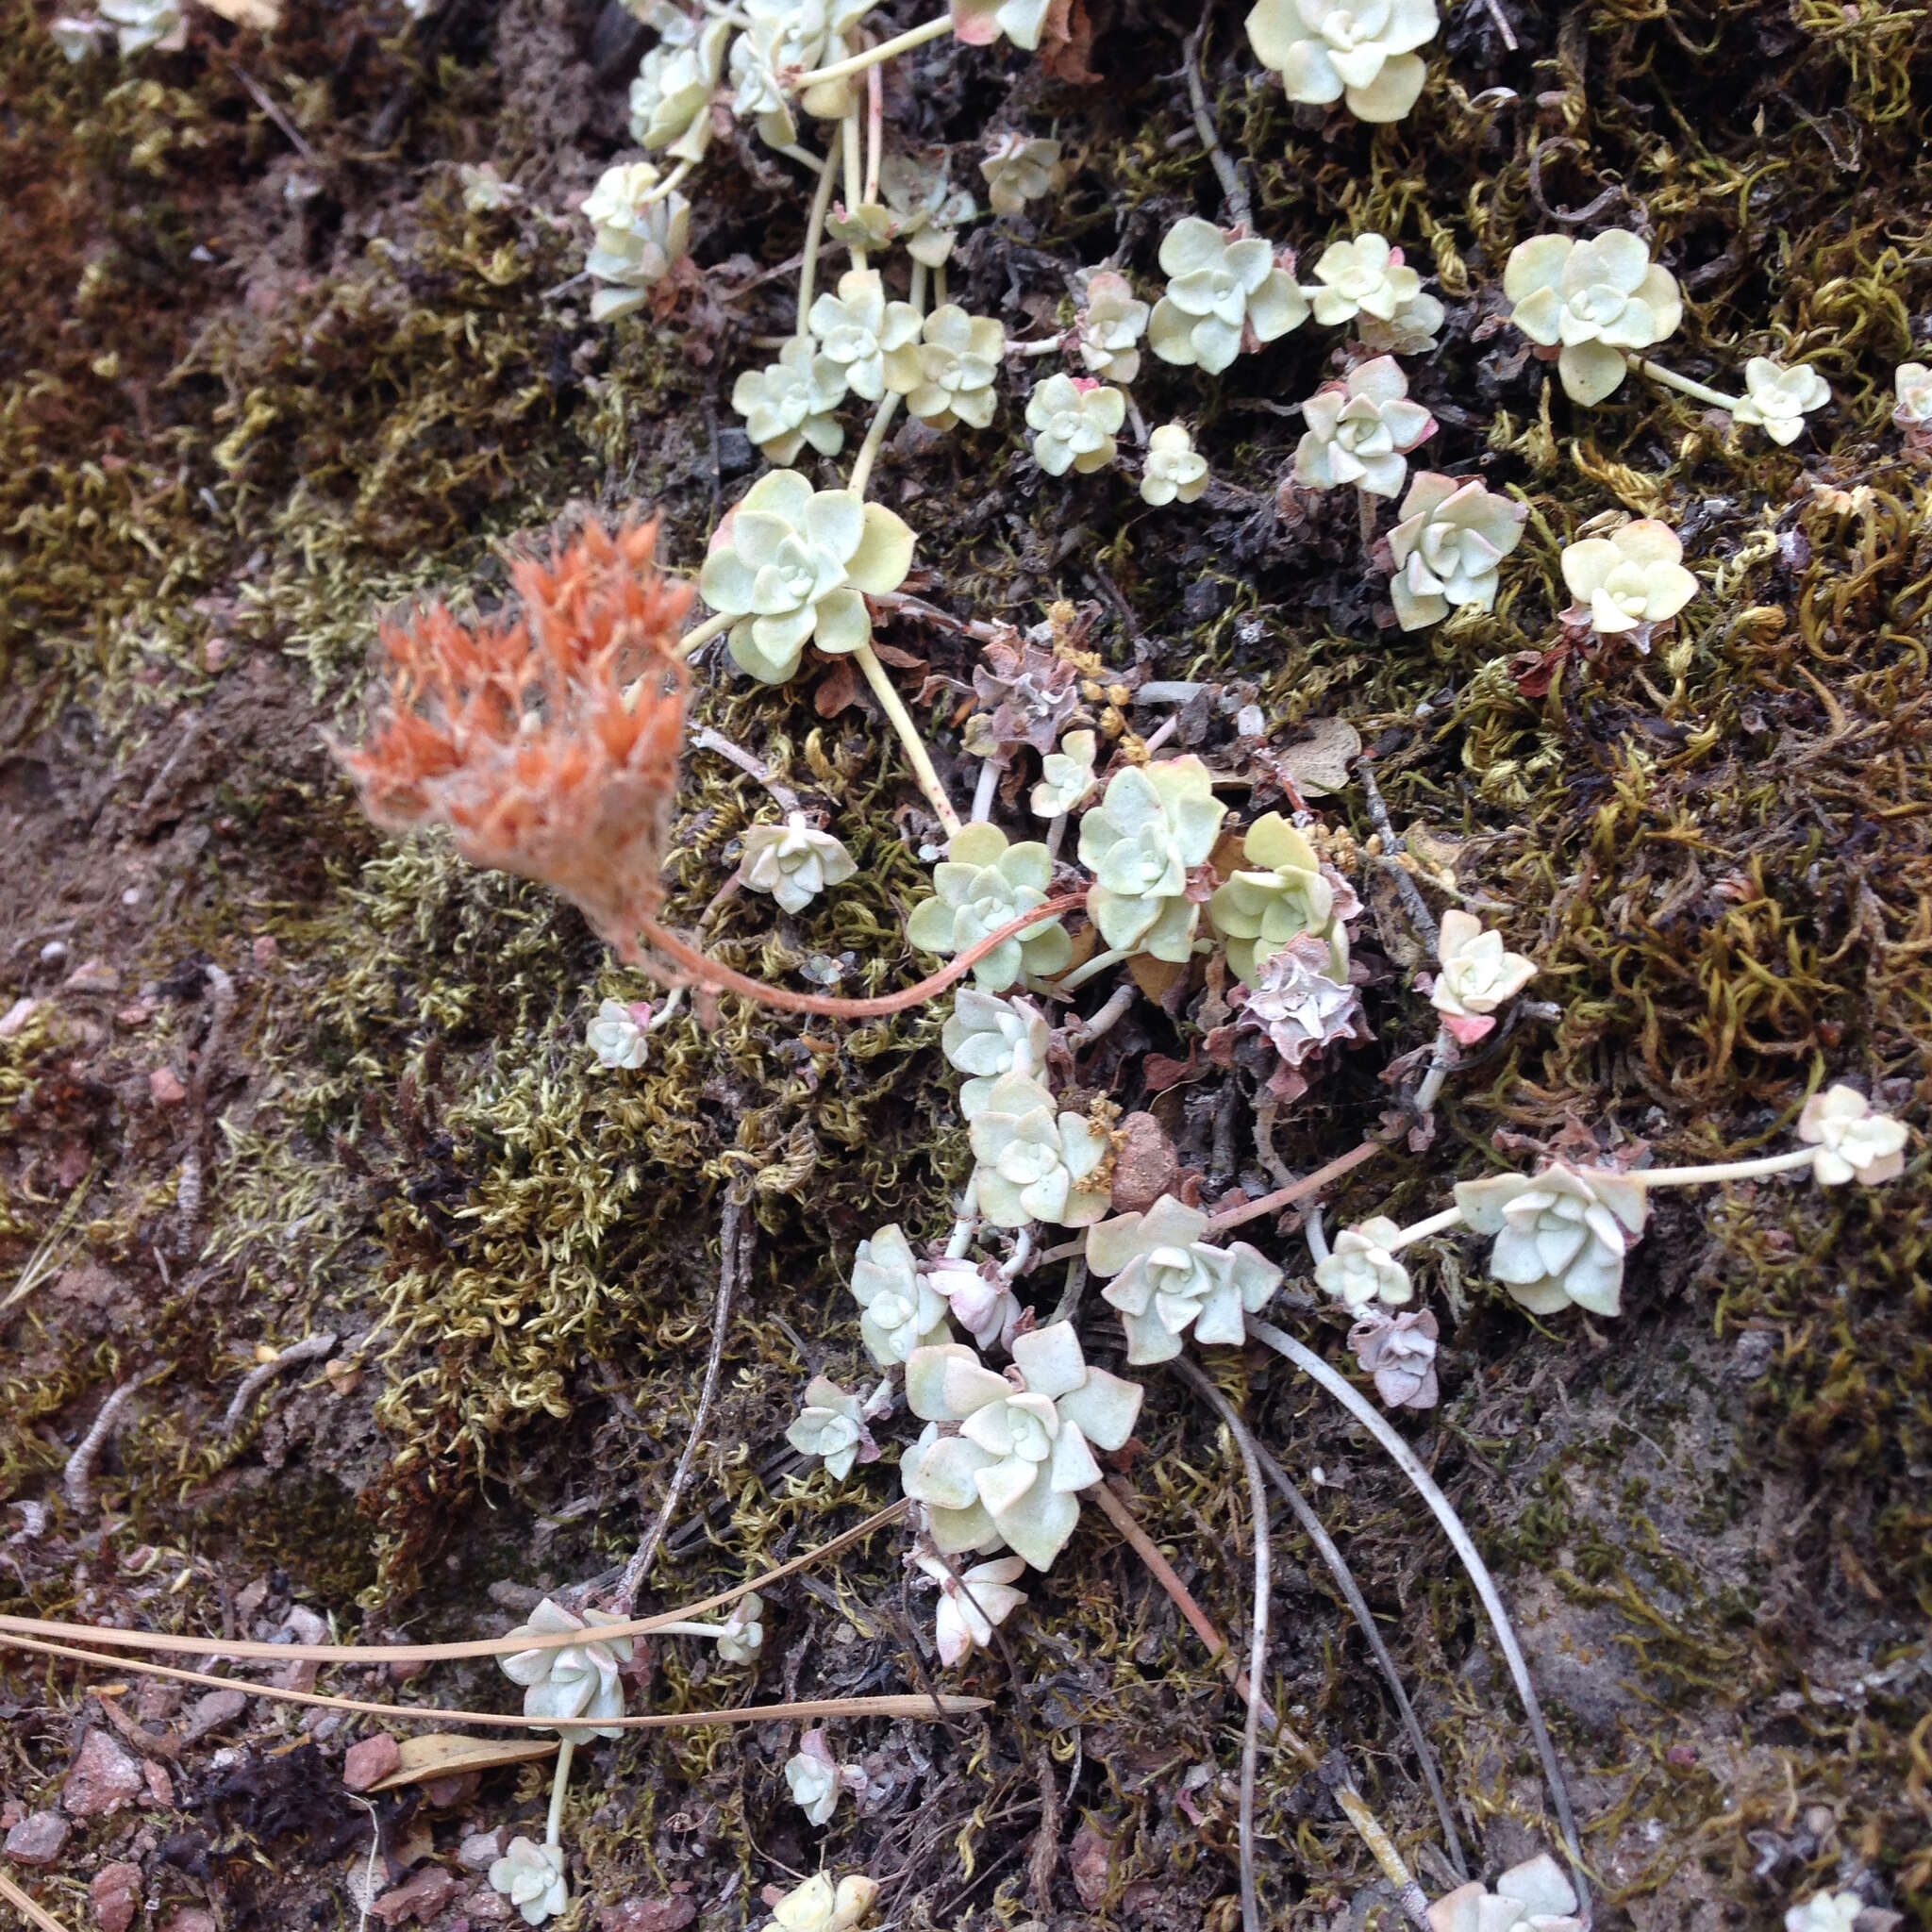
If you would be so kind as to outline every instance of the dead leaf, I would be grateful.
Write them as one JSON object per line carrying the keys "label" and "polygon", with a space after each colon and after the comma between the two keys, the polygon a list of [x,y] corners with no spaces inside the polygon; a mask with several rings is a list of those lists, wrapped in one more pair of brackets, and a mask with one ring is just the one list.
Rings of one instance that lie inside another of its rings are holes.
{"label": "dead leaf", "polygon": [[1143,993],[1158,1004],[1163,1003],[1166,997],[1187,975],[1188,963],[1160,960],[1145,954],[1136,954],[1127,962],[1129,975]]}
{"label": "dead leaf", "polygon": [[1088,67],[1095,33],[1083,0],[1053,0],[1047,13],[1039,58],[1041,66],[1050,76],[1074,86],[1099,85],[1101,77]]}
{"label": "dead leaf", "polygon": [[898,647],[886,644],[875,638],[874,641],[874,653],[881,662],[898,668],[924,674],[929,670],[929,659]]}
{"label": "dead leaf", "polygon": [[841,658],[817,685],[813,694],[813,708],[821,718],[831,718],[857,703],[858,698],[858,675],[849,658]]}
{"label": "dead leaf", "polygon": [[1245,858],[1244,850],[1245,829],[1229,828],[1223,830],[1207,862],[1224,881],[1243,867]]}
{"label": "dead leaf", "polygon": [[1340,791],[1348,783],[1348,764],[1362,752],[1362,739],[1354,726],[1342,718],[1308,720],[1307,737],[1273,754],[1276,768],[1288,775],[1305,797],[1322,796]]}
{"label": "dead leaf", "polygon": [[401,1760],[396,1769],[369,1788],[373,1791],[383,1791],[402,1786],[465,1773],[533,1761],[553,1756],[558,1748],[557,1740],[497,1740],[460,1734],[432,1733],[407,1738],[401,1741]]}

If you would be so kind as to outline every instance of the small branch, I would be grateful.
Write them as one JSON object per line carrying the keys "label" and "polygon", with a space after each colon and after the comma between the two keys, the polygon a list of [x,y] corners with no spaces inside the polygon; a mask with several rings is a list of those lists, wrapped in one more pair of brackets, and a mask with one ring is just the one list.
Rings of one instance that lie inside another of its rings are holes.
{"label": "small branch", "polygon": [[1311,1770],[1319,1764],[1319,1756],[1281,1724],[1244,1674],[1229,1646],[1111,1484],[1105,1480],[1081,1494],[1094,1500],[1156,1578],[1241,1697],[1261,1711],[1262,1719]]}
{"label": "small branch", "polygon": [[1246,226],[1252,224],[1252,210],[1247,191],[1238,168],[1224,151],[1218,138],[1199,69],[1199,58],[1215,0],[1205,0],[1199,23],[1183,46],[1184,71],[1196,130],[1218,178],[1233,223]]}
{"label": "small branch", "polygon": [[245,1420],[258,1393],[287,1368],[305,1362],[326,1358],[337,1346],[338,1337],[331,1332],[310,1336],[287,1347],[273,1359],[258,1365],[243,1378],[224,1418],[221,1432],[225,1436],[233,1435]]}
{"label": "small branch", "polygon": [[1299,1181],[1257,1199],[1221,1208],[1209,1218],[1208,1232],[1217,1233],[1280,1210],[1316,1193],[1385,1149],[1382,1142],[1367,1139],[1358,1145]]}
{"label": "small branch", "polygon": [[1327,1362],[1287,1333],[1250,1316],[1246,1324],[1248,1336],[1281,1354],[1327,1391],[1374,1437],[1420,1494],[1443,1529],[1474,1585],[1518,1690],[1557,1816],[1583,1916],[1588,1919],[1591,1910],[1588,1879],[1571,1800],[1524,1656],[1496,1584],[1466,1527],[1420,1459],[1376,1407]]}
{"label": "small branch", "polygon": [[1102,973],[1132,957],[1128,948],[1114,948],[1102,951],[1055,982],[1055,991],[1062,996],[1070,995]]}
{"label": "small branch", "polygon": [[1107,1002],[1089,1019],[1080,1019],[1076,1014],[1065,1028],[1069,1047],[1085,1047],[1108,1033],[1132,1007],[1139,990],[1130,980],[1115,990]]}
{"label": "small branch", "polygon": [[63,1491],[69,1506],[78,1519],[91,1516],[94,1502],[92,1485],[92,1464],[116,1429],[125,1407],[141,1386],[143,1377],[136,1376],[114,1390],[104,1402],[94,1421],[67,1461],[63,1474]]}
{"label": "small branch", "polygon": [[695,1416],[662,1505],[643,1543],[625,1568],[611,1600],[611,1610],[620,1617],[629,1617],[641,1587],[655,1561],[674,1512],[687,1484],[716,1391],[735,1290],[748,1274],[754,1243],[754,1226],[743,1203],[727,1192],[722,1215],[719,1287],[714,1306],[712,1341]]}
{"label": "small branch", "polygon": [[783,810],[789,813],[801,810],[798,795],[774,776],[769,767],[758,758],[710,727],[705,725],[692,733],[691,741],[693,749],[708,751],[724,758],[767,789]]}
{"label": "small branch", "polygon": [[950,838],[958,835],[963,825],[941,783],[916,724],[869,642],[858,647],[852,655],[896,732],[918,783]]}
{"label": "small branch", "polygon": [[1357,776],[1361,784],[1371,821],[1383,841],[1383,853],[1376,856],[1375,863],[1391,877],[1413,923],[1427,941],[1432,956],[1440,953],[1440,926],[1409,873],[1398,861],[1404,841],[1394,834],[1387,808],[1367,760],[1357,765]]}
{"label": "small branch", "polygon": [[[1256,1511],[1256,1660],[1250,1668],[1257,1679],[1261,1674],[1267,1624],[1269,1564],[1266,1553],[1269,1526],[1263,1474],[1268,1465],[1251,1431],[1220,1390],[1196,1364],[1182,1356],[1171,1363],[1184,1381],[1211,1407],[1228,1430],[1242,1459]],[[1361,1799],[1346,1774],[1338,1780],[1328,1774],[1324,1758],[1322,1775],[1401,1897],[1405,1908],[1421,1932],[1432,1932],[1425,1897],[1379,1821]],[[1243,1846],[1252,1842],[1252,1761],[1257,1741],[1253,1722],[1256,1707],[1250,1705],[1250,1727],[1243,1745]],[[1314,1519],[1305,1501],[1275,1467],[1273,1474],[1301,1515],[1305,1526]],[[1424,1744],[1424,1762],[1446,1827],[1447,1811]],[[1252,1857],[1244,1857],[1243,1912],[1246,1920],[1252,1878]],[[1356,1604],[1361,1601],[1344,1567],[1339,1572]],[[1396,1695],[1412,1724],[1415,1720],[1396,1681]],[[1359,1615],[1367,1622],[1367,1606],[1362,1603]],[[1449,1842],[1456,1844],[1453,1827],[1449,1827]],[[1318,1522],[1315,1533],[1326,1542]],[[1380,1643],[1368,1622],[1373,1642]],[[1255,1926],[1260,1926],[1257,1902]]]}
{"label": "small branch", "polygon": [[1446,1024],[1441,1024],[1433,1046],[1427,1070],[1411,1104],[1417,1116],[1425,1116],[1430,1112],[1450,1073],[1457,1064],[1456,1038]]}
{"label": "small branch", "polygon": [[1519,42],[1499,0],[1485,0],[1485,5],[1507,50],[1513,53],[1519,49]]}
{"label": "small branch", "polygon": [[718,613],[701,623],[684,636],[675,648],[675,655],[681,660],[687,660],[702,646],[725,631],[738,620],[727,613]]}

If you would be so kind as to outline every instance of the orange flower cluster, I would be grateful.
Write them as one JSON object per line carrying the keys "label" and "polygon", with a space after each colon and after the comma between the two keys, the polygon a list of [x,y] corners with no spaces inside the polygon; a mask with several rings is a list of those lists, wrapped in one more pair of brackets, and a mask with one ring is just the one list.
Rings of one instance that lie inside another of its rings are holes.
{"label": "orange flower cluster", "polygon": [[362,746],[332,744],[374,822],[394,832],[444,823],[466,859],[544,882],[575,903],[625,960],[640,958],[638,935],[662,904],[661,868],[683,736],[689,675],[675,650],[693,592],[656,568],[656,521],[608,534],[593,523],[545,565],[525,558],[511,568],[523,616],[464,626],[439,602],[380,630],[392,665],[389,700]]}

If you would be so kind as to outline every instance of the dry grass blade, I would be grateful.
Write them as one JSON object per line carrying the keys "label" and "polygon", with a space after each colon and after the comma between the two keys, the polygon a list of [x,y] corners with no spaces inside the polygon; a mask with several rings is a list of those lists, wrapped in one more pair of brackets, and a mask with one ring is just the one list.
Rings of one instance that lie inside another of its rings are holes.
{"label": "dry grass blade", "polygon": [[1490,1620],[1518,1690],[1557,1813],[1583,1915],[1589,1916],[1591,1896],[1572,1803],[1528,1670],[1498,1588],[1458,1515],[1408,1445],[1372,1404],[1329,1364],[1286,1332],[1250,1317],[1246,1324],[1249,1337],[1272,1348],[1314,1378],[1367,1428],[1414,1487],[1439,1521],[1469,1574]]}
{"label": "dry grass blade", "polygon": [[434,1733],[401,1740],[399,1766],[367,1789],[373,1792],[471,1771],[480,1771],[543,1759],[557,1755],[558,1739],[518,1740],[470,1737],[462,1734]]}
{"label": "dry grass blade", "polygon": [[67,1932],[67,1928],[9,1879],[4,1873],[0,1873],[0,1899],[21,1913],[24,1919],[40,1932]]}
{"label": "dry grass blade", "polygon": [[[411,1663],[497,1657],[525,1650],[565,1647],[577,1640],[578,1632],[531,1633],[512,1637],[424,1645],[323,1645],[283,1644],[117,1629],[55,1621],[0,1616],[0,1638],[27,1638],[91,1644],[112,1650],[131,1650],[281,1662],[307,1660],[326,1663]],[[836,1554],[903,1518],[908,1507],[904,1499],[818,1546],[740,1584],[688,1606],[599,1629],[600,1641],[648,1635],[673,1624],[697,1618]]]}
{"label": "dry grass blade", "polygon": [[713,1335],[696,1413],[661,1506],[642,1544],[625,1568],[612,1600],[612,1609],[620,1616],[628,1615],[656,1558],[691,1470],[716,1391],[736,1289],[750,1272],[756,1224],[747,1214],[743,1201],[728,1194],[722,1212],[719,1288],[712,1313]]}
{"label": "dry grass blade", "polygon": [[[208,1674],[0,1633],[0,1647],[225,1690],[245,1690],[250,1696],[411,1722],[435,1721],[536,1730],[555,1729],[555,1719],[431,1707],[383,1704],[240,1681]],[[991,1699],[950,1694],[894,1693],[678,1713],[657,1713],[599,1719],[600,1727],[657,1729],[774,1721],[817,1721],[844,1717],[874,1717],[939,1720],[989,1708]]]}

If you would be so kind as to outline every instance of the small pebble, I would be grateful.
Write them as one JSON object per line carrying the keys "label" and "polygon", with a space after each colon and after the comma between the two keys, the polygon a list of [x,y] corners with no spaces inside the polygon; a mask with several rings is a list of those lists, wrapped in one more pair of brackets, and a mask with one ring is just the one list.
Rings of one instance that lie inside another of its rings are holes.
{"label": "small pebble", "polygon": [[68,1821],[56,1812],[44,1811],[28,1815],[7,1833],[4,1842],[6,1855],[17,1863],[29,1866],[46,1866],[55,1863],[60,1856],[71,1830]]}
{"label": "small pebble", "polygon": [[365,1791],[398,1767],[401,1757],[399,1742],[391,1734],[379,1731],[350,1747],[344,1757],[343,1784],[351,1791]]}

